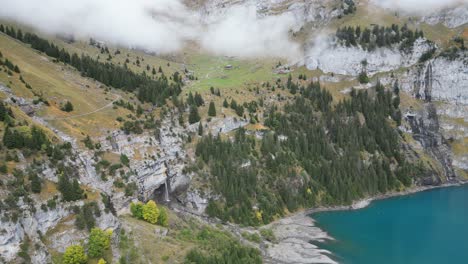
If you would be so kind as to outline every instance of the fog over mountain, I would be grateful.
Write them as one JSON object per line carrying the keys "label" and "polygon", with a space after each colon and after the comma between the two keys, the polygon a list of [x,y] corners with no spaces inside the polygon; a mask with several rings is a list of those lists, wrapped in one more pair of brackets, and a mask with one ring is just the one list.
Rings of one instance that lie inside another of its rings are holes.
{"label": "fog over mountain", "polygon": [[409,13],[413,13],[423,15],[430,13],[435,12],[441,9],[461,4],[468,4],[468,0],[371,0],[371,2],[379,6],[386,8],[392,9]]}
{"label": "fog over mountain", "polygon": [[[187,40],[195,41],[200,44],[202,48],[216,54],[255,57],[273,56],[286,57],[294,57],[298,55],[299,47],[289,39],[289,31],[294,19],[289,15],[281,15],[262,18],[258,17],[254,6],[236,6],[228,9],[223,14],[213,15],[208,19],[202,17],[201,13],[190,9],[179,0],[136,0],[132,1],[122,0],[75,0],[71,1],[49,0],[38,1],[30,0],[23,0],[9,1],[1,0],[2,6],[0,17],[10,19],[21,22],[48,33],[72,34],[80,38],[92,38],[125,46],[144,49],[158,53],[164,53],[175,52],[183,48]],[[208,24],[201,21],[210,21]]]}

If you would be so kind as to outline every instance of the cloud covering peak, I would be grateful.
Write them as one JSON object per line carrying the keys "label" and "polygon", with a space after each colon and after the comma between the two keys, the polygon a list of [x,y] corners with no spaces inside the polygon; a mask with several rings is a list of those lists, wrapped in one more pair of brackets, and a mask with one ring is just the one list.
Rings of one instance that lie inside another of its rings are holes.
{"label": "cloud covering peak", "polygon": [[43,0],[17,0],[13,1],[1,0],[0,17],[14,20],[36,28],[42,31],[53,34],[72,34],[77,37],[85,39],[89,37],[129,47],[138,48],[159,53],[167,53],[179,51],[185,45],[186,41],[196,41],[203,49],[216,54],[249,57],[261,57],[270,56],[296,58],[299,54],[299,45],[290,40],[289,31],[293,24],[293,18],[288,15],[261,17],[257,15],[255,6],[238,6],[227,8],[224,12],[217,14],[211,14],[209,18],[202,17],[202,13],[190,9],[180,0]]}
{"label": "cloud covering peak", "polygon": [[444,8],[451,7],[462,4],[468,4],[468,0],[372,0],[371,2],[381,7],[405,12],[410,13],[423,15],[439,11]]}

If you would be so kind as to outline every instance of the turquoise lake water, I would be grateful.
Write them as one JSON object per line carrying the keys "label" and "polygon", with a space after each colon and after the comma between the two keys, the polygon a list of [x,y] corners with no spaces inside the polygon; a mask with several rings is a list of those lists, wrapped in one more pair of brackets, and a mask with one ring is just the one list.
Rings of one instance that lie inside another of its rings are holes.
{"label": "turquoise lake water", "polygon": [[468,185],[436,189],[405,196],[397,197],[373,202],[367,208],[351,211],[320,212],[312,215],[318,226],[329,233],[335,240],[318,246],[329,250],[333,253],[332,258],[343,264],[425,264],[468,263]]}

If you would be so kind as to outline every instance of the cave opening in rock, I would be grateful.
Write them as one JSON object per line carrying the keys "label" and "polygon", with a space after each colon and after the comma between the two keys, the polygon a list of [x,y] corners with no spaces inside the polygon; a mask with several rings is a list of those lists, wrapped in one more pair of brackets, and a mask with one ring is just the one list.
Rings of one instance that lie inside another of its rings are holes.
{"label": "cave opening in rock", "polygon": [[161,204],[165,204],[169,203],[171,199],[169,194],[170,190],[170,185],[168,180],[167,179],[165,183],[160,185],[157,189],[154,190],[153,195],[154,200]]}

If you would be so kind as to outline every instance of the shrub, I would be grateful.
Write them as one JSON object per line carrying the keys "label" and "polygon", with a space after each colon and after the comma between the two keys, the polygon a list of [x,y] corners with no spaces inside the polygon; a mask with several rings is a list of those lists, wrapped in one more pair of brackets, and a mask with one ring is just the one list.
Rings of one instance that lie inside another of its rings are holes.
{"label": "shrub", "polygon": [[365,84],[369,83],[369,77],[368,77],[366,72],[362,71],[359,75],[358,79],[361,84]]}
{"label": "shrub", "polygon": [[162,226],[167,227],[168,225],[168,217],[167,210],[163,207],[162,206],[159,210],[160,212],[158,220],[158,224]]}
{"label": "shrub", "polygon": [[74,108],[71,102],[69,101],[67,101],[61,108],[61,110],[66,112],[70,112],[74,110]]}
{"label": "shrub", "polygon": [[142,209],[143,215],[143,219],[148,222],[154,224],[156,224],[157,223],[160,212],[156,204],[153,200],[149,200],[143,207],[143,211]]}
{"label": "shrub", "polygon": [[143,219],[143,204],[140,202],[136,202],[138,203],[131,203],[130,206],[130,210],[133,216],[138,219]]}
{"label": "shrub", "polygon": [[63,264],[83,264],[87,263],[87,257],[85,254],[83,247],[79,245],[72,245],[67,248],[63,256]]}
{"label": "shrub", "polygon": [[104,251],[110,248],[110,242],[112,234],[112,231],[104,231],[98,228],[93,228],[90,233],[88,245],[88,253],[90,257],[102,257]]}

